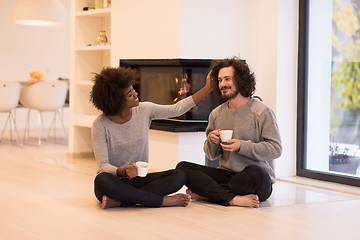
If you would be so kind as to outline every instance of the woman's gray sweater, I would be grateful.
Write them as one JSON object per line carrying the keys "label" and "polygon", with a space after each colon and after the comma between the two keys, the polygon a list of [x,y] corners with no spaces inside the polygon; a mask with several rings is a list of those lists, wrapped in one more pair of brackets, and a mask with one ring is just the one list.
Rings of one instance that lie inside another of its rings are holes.
{"label": "woman's gray sweater", "polygon": [[132,108],[132,116],[130,120],[122,124],[115,123],[113,122],[103,114],[96,118],[91,129],[93,148],[98,167],[98,172],[108,172],[116,175],[116,171],[119,167],[123,168],[132,163],[138,161],[143,161],[148,162],[149,151],[148,132],[152,119],[161,119],[175,117],[183,114],[191,109],[195,104],[191,96],[173,105],[160,105],[149,102],[143,102],[139,103],[139,106]]}

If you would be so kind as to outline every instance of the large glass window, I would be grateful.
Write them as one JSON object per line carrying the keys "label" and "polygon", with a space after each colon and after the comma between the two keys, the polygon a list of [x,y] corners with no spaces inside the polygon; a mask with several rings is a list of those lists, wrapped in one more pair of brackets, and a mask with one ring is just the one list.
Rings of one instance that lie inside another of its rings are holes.
{"label": "large glass window", "polygon": [[360,0],[300,0],[299,41],[298,128],[298,143],[297,150],[298,158],[297,175],[360,186],[360,82]]}

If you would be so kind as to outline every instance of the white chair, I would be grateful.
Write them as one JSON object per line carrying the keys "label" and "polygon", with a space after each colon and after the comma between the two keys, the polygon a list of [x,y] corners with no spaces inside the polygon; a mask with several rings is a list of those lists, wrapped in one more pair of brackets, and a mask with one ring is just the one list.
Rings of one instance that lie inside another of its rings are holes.
{"label": "white chair", "polygon": [[[11,140],[14,144],[16,140],[16,138],[21,146],[22,144],[16,125],[16,119],[14,114],[13,113],[18,105],[21,86],[20,83],[16,82],[0,82],[0,112],[8,113],[8,114],[2,133],[0,137],[0,141],[1,141],[4,133],[8,123],[9,125]],[[14,129],[15,131],[13,135],[12,125],[14,125]]]}
{"label": "white chair", "polygon": [[65,102],[66,97],[68,88],[68,84],[64,82],[56,81],[45,81],[41,82],[38,82],[22,88],[20,96],[20,103],[25,106],[29,108],[28,112],[27,117],[23,141],[25,142],[26,137],[29,136],[30,120],[30,110],[37,110],[38,112],[37,123],[38,121],[38,145],[41,145],[42,135],[43,135],[45,140],[47,139],[47,135],[44,127],[44,123],[42,115],[42,112],[53,112],[54,116],[49,130],[49,132],[53,126],[54,130],[54,137],[56,141],[56,118],[58,117],[60,121],[63,135],[62,138],[65,139],[66,134],[61,111],[59,111],[63,106]]}

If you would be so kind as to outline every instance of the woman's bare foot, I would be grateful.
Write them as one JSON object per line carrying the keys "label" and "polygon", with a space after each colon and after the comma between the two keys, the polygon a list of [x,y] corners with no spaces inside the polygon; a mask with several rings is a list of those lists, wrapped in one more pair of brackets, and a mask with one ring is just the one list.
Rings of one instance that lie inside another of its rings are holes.
{"label": "woman's bare foot", "polygon": [[232,206],[238,206],[247,207],[258,208],[259,206],[259,200],[258,196],[253,194],[248,194],[250,195],[243,195],[245,196],[238,195],[233,198],[230,202],[229,204]]}
{"label": "woman's bare foot", "polygon": [[189,189],[188,190],[187,188],[186,193],[191,196],[191,200],[198,201],[204,201],[208,199],[204,197],[197,194],[193,192]]}
{"label": "woman's bare foot", "polygon": [[121,201],[116,200],[112,199],[109,197],[105,195],[103,195],[102,200],[102,208],[104,209],[116,207],[120,207],[121,205]]}
{"label": "woman's bare foot", "polygon": [[191,200],[191,196],[187,194],[178,193],[178,194],[173,195],[164,197],[162,206],[181,206],[185,207],[189,204]]}

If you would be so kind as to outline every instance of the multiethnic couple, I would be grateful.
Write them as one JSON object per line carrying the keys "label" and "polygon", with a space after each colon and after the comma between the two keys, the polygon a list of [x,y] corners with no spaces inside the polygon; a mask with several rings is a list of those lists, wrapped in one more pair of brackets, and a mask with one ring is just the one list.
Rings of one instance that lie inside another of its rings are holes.
{"label": "multiethnic couple", "polygon": [[[282,148],[281,141],[275,114],[268,106],[253,96],[256,84],[255,77],[245,60],[234,57],[213,62],[204,87],[194,94],[172,105],[160,105],[149,102],[139,102],[138,93],[134,90],[133,85],[138,76],[135,71],[127,68],[104,68],[99,74],[95,74],[93,87],[90,96],[92,104],[103,113],[94,121],[92,128],[92,139],[94,152],[98,167],[98,172],[94,182],[95,195],[101,203],[102,208],[123,207],[139,205],[147,207],[186,206],[193,200],[202,200],[225,206],[259,207],[259,202],[267,200],[272,192],[272,186],[275,181],[273,160],[281,156]],[[152,120],[175,117],[186,113],[212,91],[218,92],[226,102],[213,109],[209,116],[204,147],[205,155],[211,160],[219,158],[219,166],[215,168],[187,162],[179,162],[175,169],[161,172],[152,172],[143,177],[138,177],[136,162],[140,161],[148,162],[149,145],[148,140],[148,132]],[[233,130],[232,138],[225,142],[221,141],[219,132],[224,129],[229,129]],[[187,188],[186,193],[177,193],[185,184]]]}

